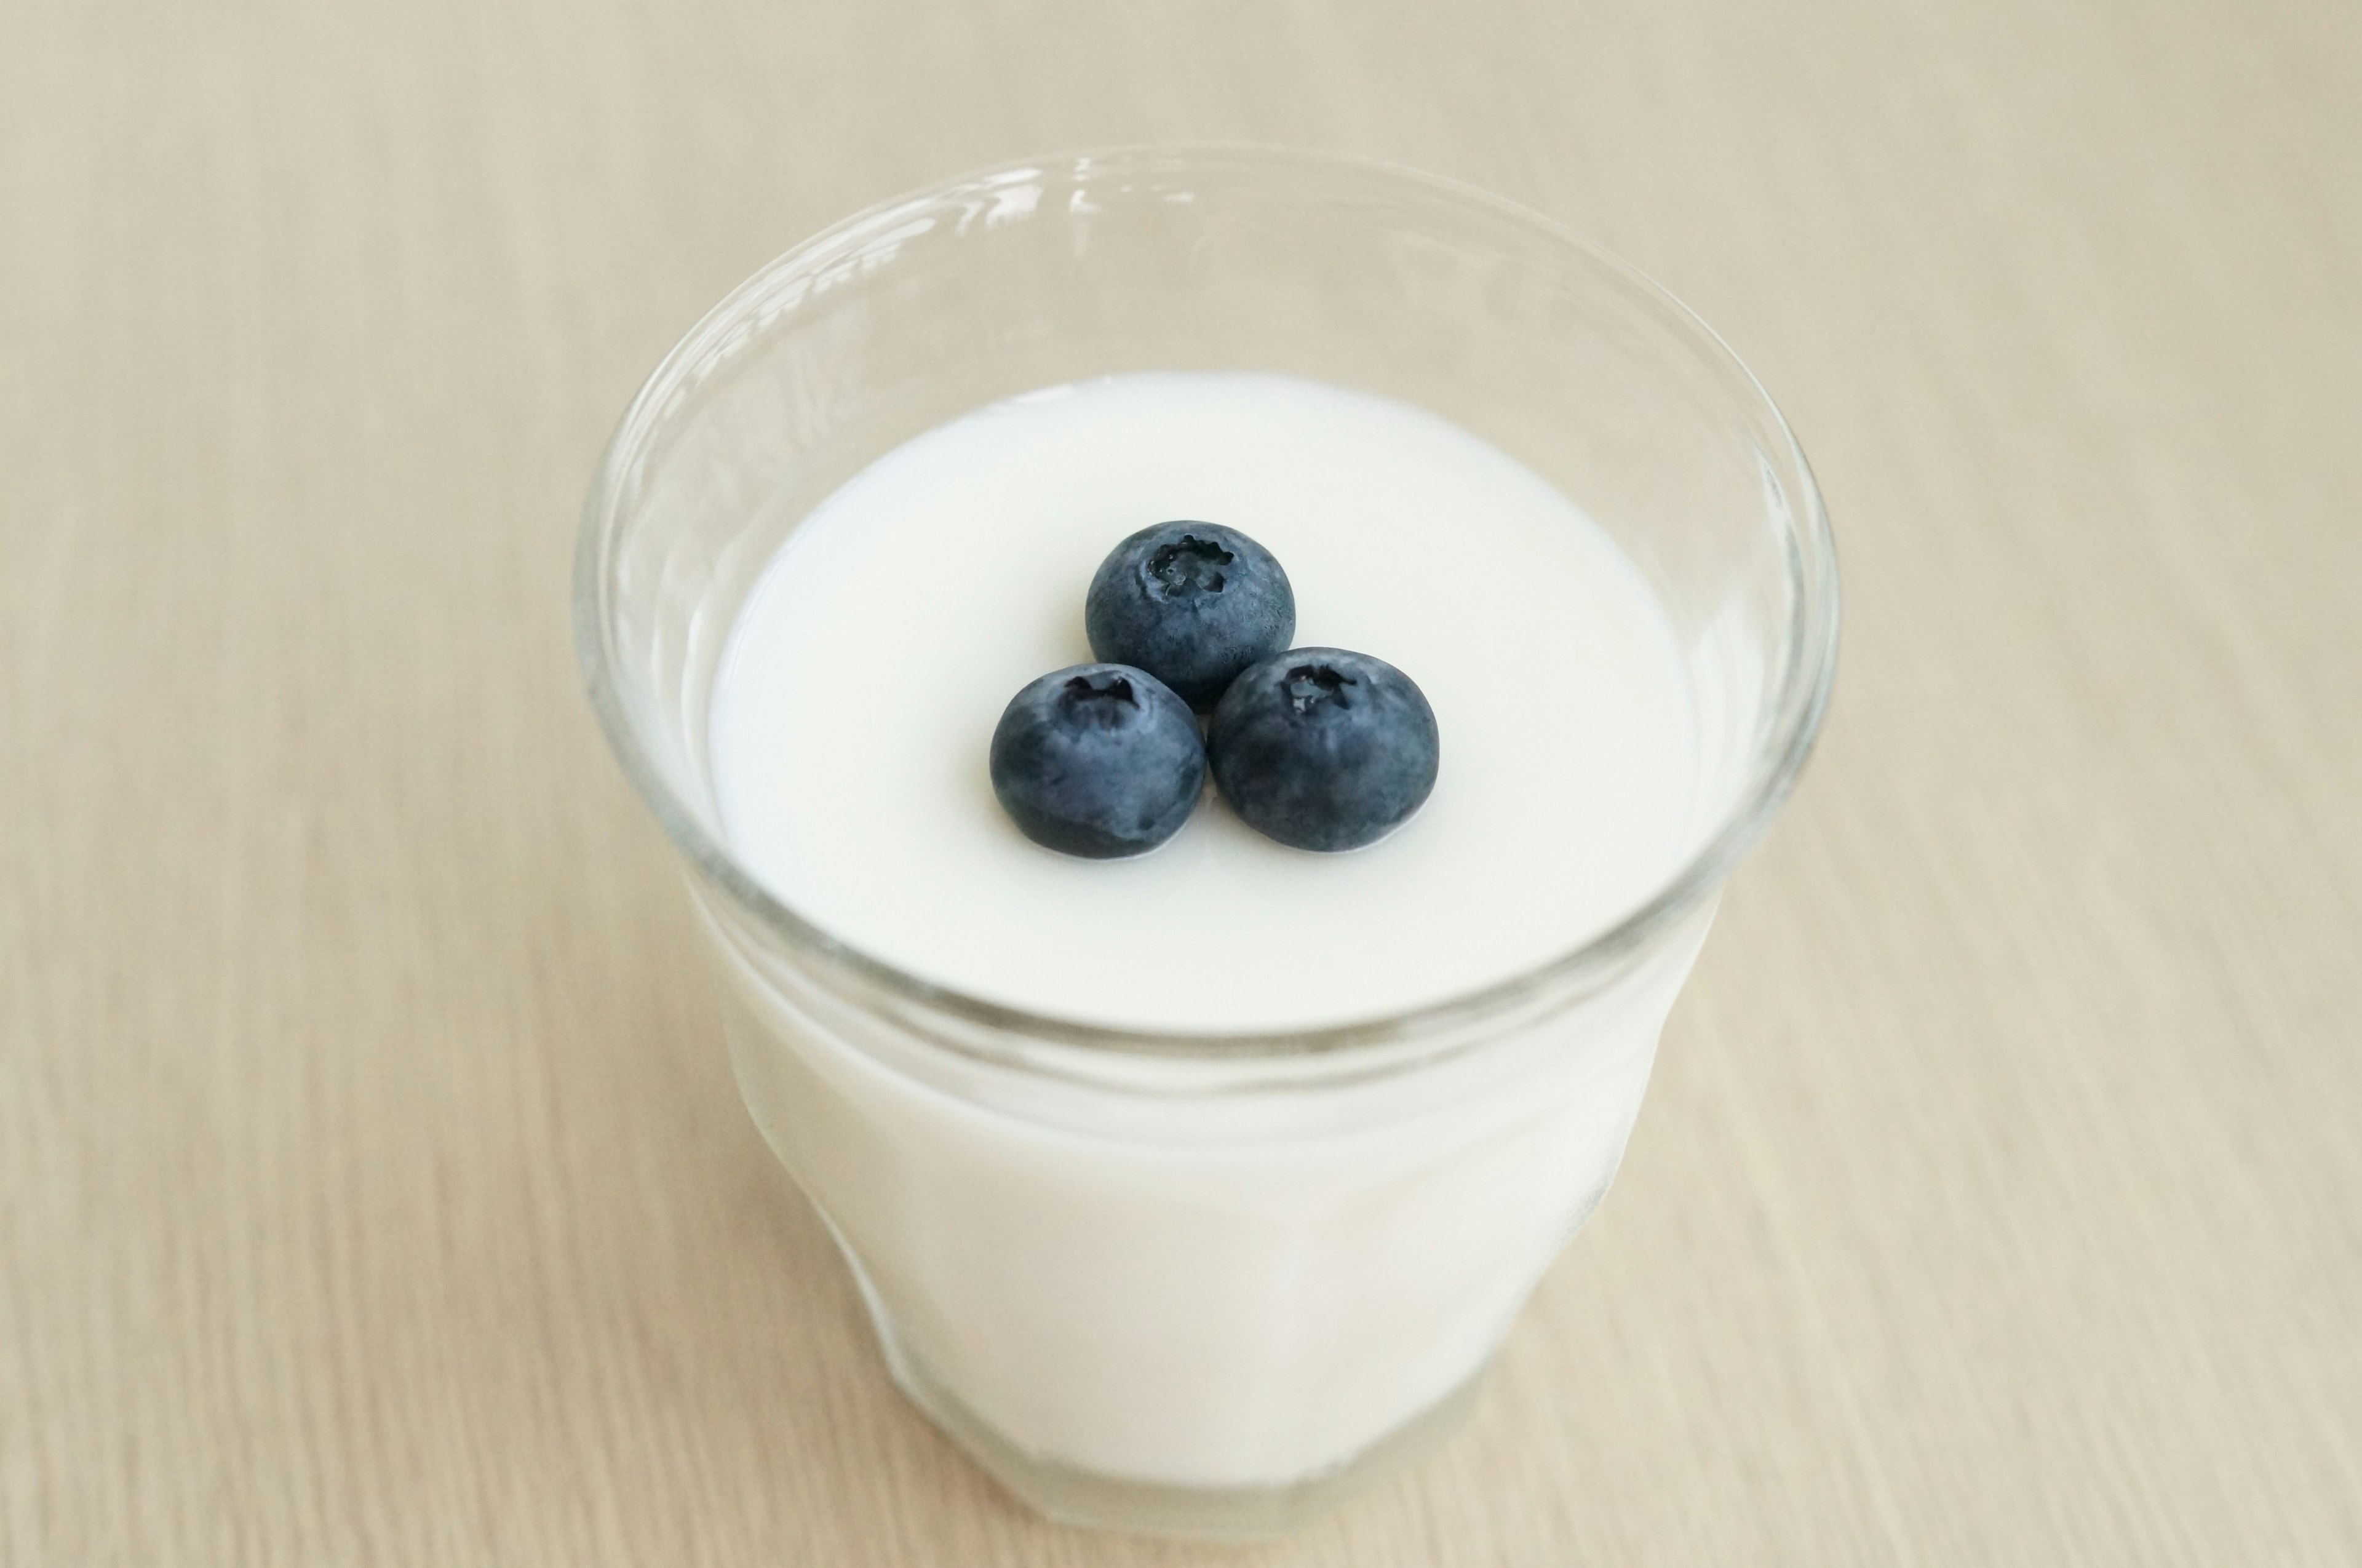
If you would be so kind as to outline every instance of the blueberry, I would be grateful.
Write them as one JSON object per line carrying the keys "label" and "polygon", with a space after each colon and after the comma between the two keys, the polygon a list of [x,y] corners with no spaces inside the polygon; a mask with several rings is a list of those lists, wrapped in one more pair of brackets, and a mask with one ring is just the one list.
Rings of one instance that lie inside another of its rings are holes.
{"label": "blueberry", "polygon": [[1295,649],[1251,667],[1230,687],[1212,714],[1208,739],[1210,765],[1220,790],[1246,823],[1284,844],[1307,850],[1342,851],[1374,843],[1407,819],[1428,798],[1437,777],[1440,746],[1435,716],[1420,688],[1394,666],[1368,656],[1335,648]]}
{"label": "blueberry", "polygon": [[1285,650],[1295,634],[1295,602],[1288,579],[1275,558],[1255,541],[1236,530],[1202,522],[1175,520],[1141,530],[1120,542],[1098,569],[1086,598],[1086,632],[1096,657],[1148,670],[1200,712],[1211,708],[1234,679],[1250,665]]}
{"label": "blueberry", "polygon": [[1157,679],[1137,668],[1105,663],[1063,668],[1029,683],[1008,704],[993,734],[988,768],[997,798],[1030,839],[1069,855],[1103,859],[1140,855],[1156,847],[1179,829],[1200,797],[1207,764],[1196,720],[1187,706]]}

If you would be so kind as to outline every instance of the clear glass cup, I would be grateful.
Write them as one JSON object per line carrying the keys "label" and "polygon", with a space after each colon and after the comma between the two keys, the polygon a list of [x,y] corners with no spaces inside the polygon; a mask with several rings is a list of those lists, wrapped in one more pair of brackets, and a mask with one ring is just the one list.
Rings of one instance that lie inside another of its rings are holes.
{"label": "clear glass cup", "polygon": [[[623,765],[673,840],[730,983],[732,1057],[754,1120],[842,1245],[897,1384],[1021,1498],[1068,1522],[1160,1533],[1241,1536],[1281,1530],[1416,1455],[1458,1420],[1524,1297],[1607,1188],[1639,1107],[1663,1020],[1703,942],[1722,883],[1770,820],[1809,751],[1834,668],[1838,602],[1831,538],[1805,458],[1760,386],[1694,315],[1635,271],[1534,214],[1451,182],[1356,161],[1266,149],[1152,148],[1043,159],[965,177],[853,217],[790,250],[734,292],[670,352],[627,412],[597,472],[577,558],[577,639],[591,697]],[[1308,1032],[1218,1037],[1127,1032],[1018,1011],[935,986],[840,942],[767,890],[735,860],[718,823],[706,738],[715,668],[740,602],[785,537],[836,486],[907,438],[1003,396],[1109,373],[1161,369],[1282,371],[1397,397],[1447,416],[1530,466],[1606,526],[1650,579],[1681,637],[1695,697],[1703,767],[1684,854],[1650,899],[1574,951],[1415,1010]]]}

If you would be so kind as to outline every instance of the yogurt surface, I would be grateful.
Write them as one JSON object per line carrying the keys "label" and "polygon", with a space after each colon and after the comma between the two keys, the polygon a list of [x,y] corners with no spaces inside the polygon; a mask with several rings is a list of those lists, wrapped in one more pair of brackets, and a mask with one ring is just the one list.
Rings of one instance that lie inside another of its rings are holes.
{"label": "yogurt surface", "polygon": [[[1360,1020],[1475,990],[1575,947],[1645,900],[1681,855],[1696,778],[1695,717],[1673,631],[1640,572],[1574,503],[1513,458],[1433,414],[1377,396],[1278,375],[1138,373],[1043,390],[978,410],[892,450],[833,494],[791,533],[739,611],[712,697],[710,742],[717,803],[733,849],[778,898],[855,947],[933,982],[1038,1013],[1110,1025],[1206,1032],[1283,1030]],[[1298,644],[1372,652],[1410,673],[1432,702],[1443,735],[1440,778],[1423,811],[1385,841],[1350,855],[1322,856],[1285,848],[1247,829],[1211,791],[1174,841],[1131,862],[1077,861],[1032,845],[1000,812],[986,772],[988,740],[1007,699],[1034,676],[1093,657],[1083,631],[1083,595],[1105,552],[1136,527],[1186,517],[1242,528],[1276,554],[1296,588]]]}

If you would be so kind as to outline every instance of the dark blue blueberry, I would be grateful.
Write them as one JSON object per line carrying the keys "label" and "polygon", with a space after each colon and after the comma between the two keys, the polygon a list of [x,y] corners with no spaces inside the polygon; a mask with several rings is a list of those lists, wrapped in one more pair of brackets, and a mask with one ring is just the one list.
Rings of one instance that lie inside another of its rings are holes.
{"label": "dark blue blueberry", "polygon": [[1339,648],[1294,649],[1248,668],[1228,690],[1212,714],[1207,739],[1211,767],[1219,789],[1242,818],[1266,835],[1299,849],[1349,851],[1374,842],[1405,822],[1427,800],[1438,774],[1440,739],[1433,712],[1418,685],[1395,667],[1371,657]]}
{"label": "dark blue blueberry", "polygon": [[1052,849],[1089,858],[1111,858],[1145,854],[1180,829],[1200,797],[1207,763],[1196,720],[1187,706],[1163,683],[1142,670],[1109,663],[1064,668],[1029,683],[1008,705],[996,728],[989,752],[990,778],[999,801],[1029,838]]}
{"label": "dark blue blueberry", "polygon": [[1243,668],[1285,649],[1295,634],[1295,602],[1287,577],[1274,557],[1254,540],[1233,529],[1201,522],[1175,521],[1141,530],[1122,541],[1099,566],[1086,601],[1086,632],[1096,657],[1148,670],[1199,712],[1210,709]]}

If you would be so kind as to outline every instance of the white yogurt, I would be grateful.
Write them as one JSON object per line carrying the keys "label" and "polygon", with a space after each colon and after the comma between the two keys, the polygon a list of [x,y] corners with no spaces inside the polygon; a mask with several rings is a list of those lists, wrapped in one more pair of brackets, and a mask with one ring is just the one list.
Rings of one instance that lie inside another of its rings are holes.
{"label": "white yogurt", "polygon": [[[1692,808],[1696,736],[1683,668],[1671,627],[1639,572],[1565,497],[1497,449],[1413,406],[1296,379],[1247,375],[1142,374],[1055,389],[986,408],[892,451],[825,502],[792,534],[743,609],[717,680],[710,738],[719,810],[734,852],[783,900],[859,949],[948,987],[1038,1012],[1105,1023],[1188,1032],[1255,1032],[1369,1018],[1479,988],[1573,948],[1645,900],[1673,865]],[[1276,554],[1297,595],[1297,645],[1346,646],[1388,659],[1418,681],[1439,717],[1443,750],[1436,791],[1411,823],[1368,851],[1329,857],[1285,848],[1248,830],[1212,793],[1179,835],[1149,856],[1117,864],[1067,858],[1027,842],[998,807],[985,769],[988,740],[1007,700],[1035,676],[1093,658],[1082,627],[1085,589],[1108,549],[1139,526],[1182,517],[1239,527]]]}
{"label": "white yogurt", "polygon": [[[1642,575],[1573,503],[1509,458],[1432,414],[1379,398],[1279,377],[1156,373],[1056,389],[978,411],[892,451],[818,508],[792,535],[740,612],[710,710],[714,790],[734,852],[786,902],[850,944],[932,981],[1063,1018],[1179,1031],[1257,1031],[1362,1019],[1477,989],[1580,944],[1660,887],[1684,848],[1697,777],[1694,720],[1679,646]],[[1187,1488],[1280,1487],[1337,1469],[1438,1402],[1483,1367],[1526,1294],[1612,1176],[1641,1097],[1662,1020],[1704,935],[1705,909],[1605,990],[1415,1072],[1321,1088],[1188,1098],[1042,1083],[926,1045],[729,939],[748,1007],[733,1051],[756,1120],[855,1259],[899,1377],[947,1424],[981,1423],[1030,1463]],[[1285,563],[1299,601],[1298,641],[1371,651],[1418,679],[1440,718],[1442,771],[1429,806],[1398,834],[1353,856],[1288,851],[1248,831],[1211,794],[1172,844],[1131,863],[1074,861],[1029,844],[999,811],[986,774],[987,741],[1008,697],[1035,675],[1091,657],[1080,624],[1084,588],[1108,547],[1142,525],[1202,517],[1246,530]]]}

